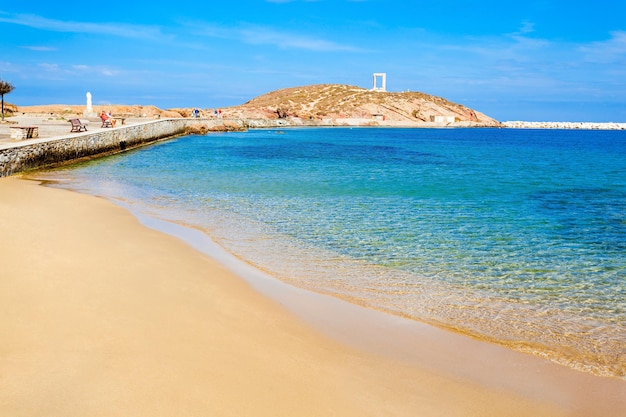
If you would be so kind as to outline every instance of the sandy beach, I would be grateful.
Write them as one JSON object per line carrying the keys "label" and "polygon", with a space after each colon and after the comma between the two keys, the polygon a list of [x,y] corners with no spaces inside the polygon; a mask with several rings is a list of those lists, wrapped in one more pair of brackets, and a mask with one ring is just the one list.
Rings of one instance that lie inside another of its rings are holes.
{"label": "sandy beach", "polygon": [[[298,310],[264,295],[226,266],[174,236],[148,228],[127,210],[100,198],[42,186],[38,182],[13,177],[0,179],[0,378],[0,416],[538,416],[618,416],[626,414],[626,381],[595,377],[525,355],[490,346],[483,349],[479,343],[460,336],[414,329],[409,325],[389,326],[352,310],[328,309],[327,313],[353,316],[336,321],[352,328],[353,332],[330,324],[316,309]],[[396,349],[383,339],[394,339],[405,351]]]}

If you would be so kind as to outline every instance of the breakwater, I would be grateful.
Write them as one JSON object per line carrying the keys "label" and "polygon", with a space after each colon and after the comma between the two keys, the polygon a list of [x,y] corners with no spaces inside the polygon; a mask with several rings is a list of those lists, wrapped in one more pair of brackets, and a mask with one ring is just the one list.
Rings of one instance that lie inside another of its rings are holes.
{"label": "breakwater", "polygon": [[511,128],[543,129],[569,129],[592,130],[626,130],[626,123],[620,123],[610,122],[606,123],[594,122],[539,122],[517,121],[507,121],[502,123],[502,127]]}
{"label": "breakwater", "polygon": [[161,140],[185,134],[189,128],[195,125],[207,125],[212,128],[223,122],[198,119],[163,119],[91,132],[76,133],[49,138],[34,139],[22,142],[9,143],[0,145],[0,177],[13,175],[18,173],[41,168],[47,168],[94,157],[114,154]]}

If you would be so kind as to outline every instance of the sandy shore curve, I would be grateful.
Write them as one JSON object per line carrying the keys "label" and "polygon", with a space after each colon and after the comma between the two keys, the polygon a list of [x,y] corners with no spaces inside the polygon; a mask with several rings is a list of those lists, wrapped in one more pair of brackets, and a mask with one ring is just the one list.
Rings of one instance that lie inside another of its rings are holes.
{"label": "sandy shore curve", "polygon": [[[0,180],[0,416],[109,416],[113,415],[182,416],[624,416],[626,409],[626,383],[567,370],[545,373],[536,380],[551,390],[540,396],[517,391],[514,384],[480,383],[475,379],[436,371],[441,367],[434,362],[431,367],[377,350],[358,348],[357,344],[329,336],[273,299],[268,298],[223,265],[182,240],[144,226],[130,212],[100,198],[42,186],[36,182],[13,177]],[[464,361],[463,352],[450,347],[454,368]],[[516,378],[515,363],[500,378],[507,382]]]}

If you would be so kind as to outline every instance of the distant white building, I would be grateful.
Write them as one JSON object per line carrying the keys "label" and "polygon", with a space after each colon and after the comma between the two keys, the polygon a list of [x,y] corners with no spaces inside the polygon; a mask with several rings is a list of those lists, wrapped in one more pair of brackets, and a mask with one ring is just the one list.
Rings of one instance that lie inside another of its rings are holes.
{"label": "distant white building", "polygon": [[442,123],[453,123],[456,121],[456,117],[454,116],[433,115],[432,115],[430,116],[430,120],[431,122]]}

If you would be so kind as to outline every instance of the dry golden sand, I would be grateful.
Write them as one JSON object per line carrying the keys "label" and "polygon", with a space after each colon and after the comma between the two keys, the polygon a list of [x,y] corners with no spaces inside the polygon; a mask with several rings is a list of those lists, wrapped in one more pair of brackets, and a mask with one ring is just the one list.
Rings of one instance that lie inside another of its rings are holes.
{"label": "dry golden sand", "polygon": [[613,381],[612,405],[594,394],[587,399],[568,388],[541,399],[527,398],[510,390],[447,377],[409,363],[346,346],[311,328],[275,302],[257,293],[243,280],[212,259],[174,237],[144,227],[129,212],[99,198],[47,187],[17,178],[1,178],[0,191],[0,416],[383,416],[616,416],[624,413],[621,381]]}

